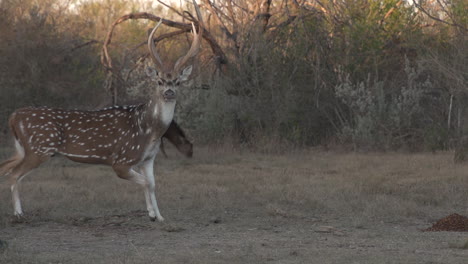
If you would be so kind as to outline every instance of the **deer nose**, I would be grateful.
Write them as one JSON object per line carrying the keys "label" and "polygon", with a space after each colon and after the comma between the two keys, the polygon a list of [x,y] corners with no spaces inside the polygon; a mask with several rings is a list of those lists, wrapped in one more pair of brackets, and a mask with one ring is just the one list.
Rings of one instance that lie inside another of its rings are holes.
{"label": "deer nose", "polygon": [[170,100],[175,99],[176,95],[175,97],[175,92],[171,89],[167,89],[169,90],[164,91],[163,95],[165,100]]}

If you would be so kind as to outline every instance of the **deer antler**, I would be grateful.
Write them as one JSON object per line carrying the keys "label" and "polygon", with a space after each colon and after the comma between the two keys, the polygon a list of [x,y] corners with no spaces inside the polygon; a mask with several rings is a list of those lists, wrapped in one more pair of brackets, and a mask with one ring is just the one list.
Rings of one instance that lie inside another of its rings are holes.
{"label": "deer antler", "polygon": [[157,29],[158,29],[162,22],[162,20],[161,18],[158,24],[157,24],[151,32],[148,38],[148,48],[150,52],[150,56],[155,64],[156,69],[158,70],[162,70],[164,66],[160,57],[158,54],[155,46],[153,37]]}
{"label": "deer antler", "polygon": [[189,59],[193,57],[199,52],[200,48],[201,41],[201,37],[203,33],[203,20],[197,3],[193,0],[193,4],[197,13],[198,21],[199,32],[197,33],[194,25],[192,22],[193,38],[192,44],[188,52],[185,56],[180,57],[176,62],[174,68],[174,72],[178,73],[181,69],[187,62]]}

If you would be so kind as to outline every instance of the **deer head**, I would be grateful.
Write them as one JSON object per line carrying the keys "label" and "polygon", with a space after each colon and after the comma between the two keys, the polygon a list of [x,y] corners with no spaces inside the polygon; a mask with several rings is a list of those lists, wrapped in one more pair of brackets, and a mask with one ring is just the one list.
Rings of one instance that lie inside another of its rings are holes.
{"label": "deer head", "polygon": [[200,49],[202,31],[203,31],[201,15],[198,6],[194,0],[194,4],[199,21],[199,31],[198,34],[193,23],[192,24],[193,40],[190,48],[186,55],[183,56],[178,59],[172,68],[163,63],[156,49],[153,37],[163,20],[161,19],[151,32],[148,38],[148,43],[147,43],[151,58],[154,64],[154,67],[146,67],[146,74],[156,82],[156,94],[165,100],[163,101],[170,102],[175,101],[178,88],[181,84],[187,82],[192,71],[192,65],[187,65],[190,59],[197,55]]}

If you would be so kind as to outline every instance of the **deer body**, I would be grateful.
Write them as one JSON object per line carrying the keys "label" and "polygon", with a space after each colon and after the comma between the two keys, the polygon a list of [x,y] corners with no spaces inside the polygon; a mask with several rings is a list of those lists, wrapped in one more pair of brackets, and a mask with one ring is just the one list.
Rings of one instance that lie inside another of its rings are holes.
{"label": "deer body", "polygon": [[[162,19],[151,33],[148,39],[148,48],[156,69],[147,67],[147,75],[156,82],[148,103],[135,106],[117,106],[95,111],[64,110],[44,107],[19,109],[12,114],[9,120],[10,128],[14,136],[16,154],[11,158],[0,165],[0,175],[10,175],[12,196],[15,216],[23,215],[19,194],[18,185],[25,175],[57,153],[77,162],[108,165],[112,167],[118,177],[135,182],[143,187],[149,216],[151,220],[164,220],[159,211],[155,195],[155,184],[153,168],[156,155],[159,151],[162,137],[172,122],[176,101],[176,93],[180,84],[188,80],[192,70],[192,66],[183,68],[188,61],[198,53],[200,44],[201,25],[197,34],[193,24],[193,41],[189,52],[177,61],[172,69],[165,67],[157,53],[153,38],[156,31],[161,24]],[[199,22],[202,23],[199,9],[194,1]]]}
{"label": "deer body", "polygon": [[122,164],[134,165],[139,164],[144,158],[145,149],[157,143],[167,129],[173,118],[175,102],[155,104],[151,102],[136,106],[117,106],[96,111],[89,111],[67,110],[47,108],[25,108],[19,109],[12,114],[10,121],[12,131],[25,152],[40,156],[49,157],[57,153],[61,154],[74,161],[88,163],[112,165]]}

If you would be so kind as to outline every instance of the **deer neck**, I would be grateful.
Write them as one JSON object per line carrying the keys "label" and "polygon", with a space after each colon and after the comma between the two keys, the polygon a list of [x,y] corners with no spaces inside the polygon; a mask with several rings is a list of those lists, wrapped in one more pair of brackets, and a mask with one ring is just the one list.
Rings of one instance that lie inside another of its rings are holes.
{"label": "deer neck", "polygon": [[176,104],[175,100],[168,102],[163,99],[157,99],[150,100],[146,105],[146,108],[144,112],[146,113],[145,120],[147,124],[152,124],[149,126],[155,130],[153,131],[161,131],[162,135],[167,129],[172,121],[174,114]]}

